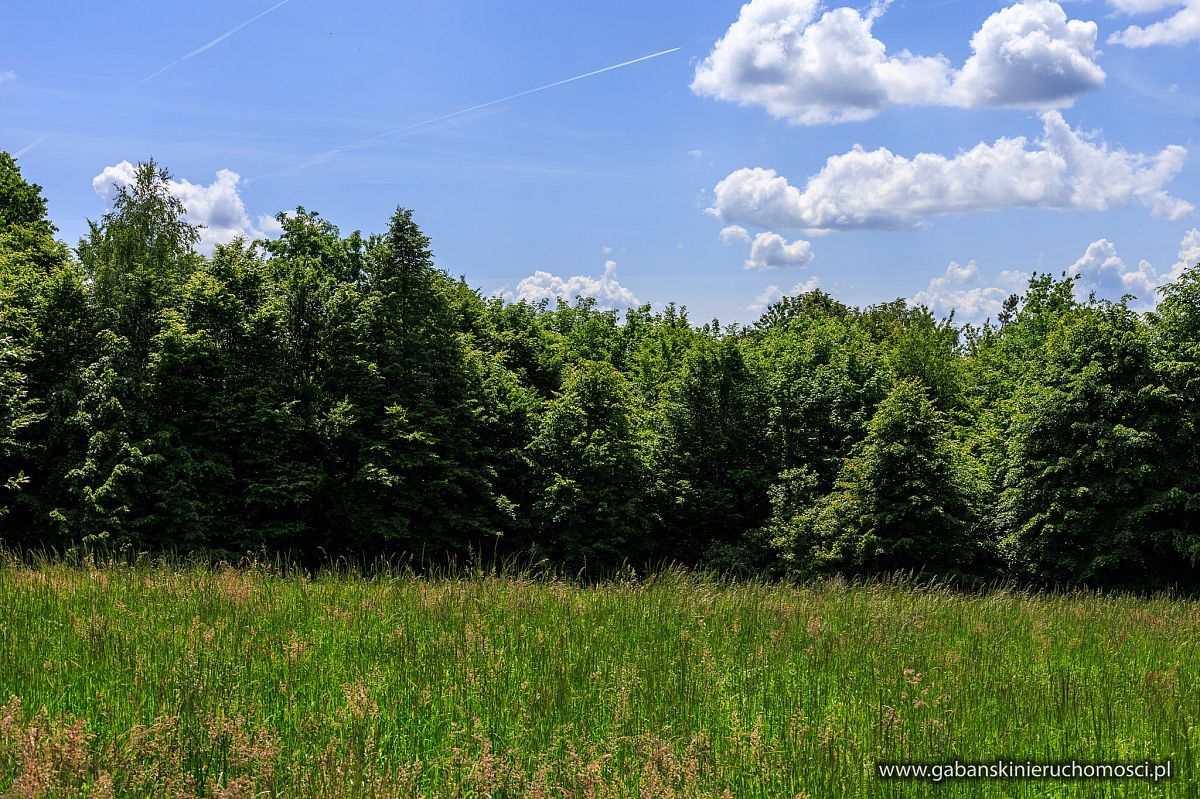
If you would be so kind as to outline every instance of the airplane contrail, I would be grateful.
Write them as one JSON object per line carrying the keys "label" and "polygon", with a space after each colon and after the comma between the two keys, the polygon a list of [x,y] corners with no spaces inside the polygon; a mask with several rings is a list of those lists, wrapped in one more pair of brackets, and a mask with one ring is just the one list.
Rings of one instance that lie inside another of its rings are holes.
{"label": "airplane contrail", "polygon": [[13,154],[13,158],[20,158],[31,151],[47,139],[51,134],[48,132],[43,134],[29,144],[18,150]]}
{"label": "airplane contrail", "polygon": [[130,89],[137,88],[172,68],[203,53],[270,13],[291,1],[289,0],[281,0],[279,2],[201,46],[195,49],[135,83]]}
{"label": "airplane contrail", "polygon": [[320,163],[338,154],[362,148],[382,139],[397,135],[533,94],[656,58],[677,52],[682,48],[676,47],[646,55],[567,78],[449,113],[397,128],[337,147],[312,157],[289,168],[255,178],[260,179],[286,173],[291,173]]}

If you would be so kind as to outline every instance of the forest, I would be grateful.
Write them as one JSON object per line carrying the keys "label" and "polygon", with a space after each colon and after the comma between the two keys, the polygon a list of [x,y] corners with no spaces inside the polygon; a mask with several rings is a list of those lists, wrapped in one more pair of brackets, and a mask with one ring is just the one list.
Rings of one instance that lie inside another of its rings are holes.
{"label": "forest", "polygon": [[1200,459],[1196,448],[1200,386],[1200,264],[1163,289],[1154,312],[1079,295],[1074,275],[1038,274],[987,324],[961,325],[902,299],[858,309],[817,290],[772,304],[754,324],[696,323],[680,305],[607,311],[588,299],[533,304],[489,297],[440,269],[412,211],[397,208],[381,234],[347,234],[303,206],[277,217],[284,231],[275,241],[236,241],[201,256],[197,233],[156,162],[146,162],[74,249],[57,240],[40,187],[23,177],[13,157],[0,153],[0,542],[11,551],[65,553],[85,546],[132,553],[275,554],[306,562],[343,556],[433,564],[472,558],[523,558],[573,574],[602,575],[674,564],[763,578],[910,573],[962,582],[1191,591],[1200,575]]}

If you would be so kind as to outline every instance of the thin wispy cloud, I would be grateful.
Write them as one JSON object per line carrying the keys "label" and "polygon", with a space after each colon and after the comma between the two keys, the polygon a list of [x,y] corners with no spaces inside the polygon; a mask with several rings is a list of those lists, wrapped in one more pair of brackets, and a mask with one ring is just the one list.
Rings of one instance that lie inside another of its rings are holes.
{"label": "thin wispy cloud", "polygon": [[30,143],[15,152],[13,156],[15,158],[20,158],[34,149],[46,140],[51,134],[48,132],[43,134]]}
{"label": "thin wispy cloud", "polygon": [[203,53],[227,39],[258,20],[290,2],[292,0],[281,0],[279,2],[222,34],[154,72],[134,84],[131,88],[137,88],[176,66]]}
{"label": "thin wispy cloud", "polygon": [[378,141],[405,133],[547,90],[678,52],[682,48],[677,47],[649,54],[512,94],[435,117],[406,125],[337,147],[311,157],[291,167],[255,179],[260,179],[294,173],[323,162],[336,155],[370,146]]}

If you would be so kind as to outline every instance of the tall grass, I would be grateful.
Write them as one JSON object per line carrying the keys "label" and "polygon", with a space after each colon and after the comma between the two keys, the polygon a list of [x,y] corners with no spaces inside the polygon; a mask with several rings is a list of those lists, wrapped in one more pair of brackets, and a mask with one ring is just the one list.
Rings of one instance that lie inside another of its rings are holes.
{"label": "tall grass", "polygon": [[[266,568],[213,568],[164,564],[28,565],[0,565],[0,794],[18,796],[542,797],[1195,796],[1200,725],[1200,605],[1193,601],[1092,595],[1025,595],[1001,590],[977,597],[899,584],[789,586],[726,582],[674,573],[652,579],[580,587],[564,581],[480,574],[453,578],[289,574]],[[1000,757],[1044,761],[1174,761],[1170,782],[893,782],[876,778],[876,761],[991,760]]]}

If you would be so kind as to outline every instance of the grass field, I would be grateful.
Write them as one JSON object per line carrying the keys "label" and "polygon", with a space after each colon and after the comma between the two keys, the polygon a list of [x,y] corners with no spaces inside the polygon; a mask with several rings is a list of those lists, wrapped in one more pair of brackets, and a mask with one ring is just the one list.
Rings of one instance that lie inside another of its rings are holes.
{"label": "grass field", "polygon": [[[729,584],[674,573],[647,582],[581,587],[564,582],[490,576],[438,579],[279,575],[269,570],[148,565],[91,567],[0,565],[0,796],[752,797],[967,796],[1195,796],[1200,736],[1200,604],[1191,601],[1094,596],[1029,596],[1007,592],[971,597],[937,589],[831,583],[802,587]],[[885,781],[876,777],[876,761],[989,761],[1001,757],[1039,761],[1173,761],[1171,781]]]}

